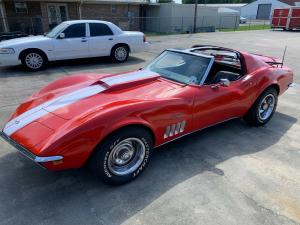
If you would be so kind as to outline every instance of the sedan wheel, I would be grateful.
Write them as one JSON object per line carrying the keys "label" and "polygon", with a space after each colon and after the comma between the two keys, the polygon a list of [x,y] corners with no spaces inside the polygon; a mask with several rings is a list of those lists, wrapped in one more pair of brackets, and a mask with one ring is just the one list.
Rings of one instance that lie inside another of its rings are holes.
{"label": "sedan wheel", "polygon": [[113,49],[112,54],[113,59],[118,62],[125,62],[127,59],[129,55],[129,51],[127,47],[122,45],[123,46],[118,46]]}
{"label": "sedan wheel", "polygon": [[41,69],[44,65],[45,63],[45,59],[41,53],[37,52],[28,52],[30,53],[26,53],[22,59],[22,64],[28,69],[34,71]]}

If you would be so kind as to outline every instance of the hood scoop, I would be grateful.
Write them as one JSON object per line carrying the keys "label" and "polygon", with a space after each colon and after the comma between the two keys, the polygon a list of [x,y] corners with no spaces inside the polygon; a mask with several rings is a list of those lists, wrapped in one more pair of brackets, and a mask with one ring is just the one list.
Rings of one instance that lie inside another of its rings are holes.
{"label": "hood scoop", "polygon": [[144,83],[153,80],[157,79],[160,75],[156,73],[150,71],[144,70],[138,70],[140,71],[136,71],[128,73],[118,75],[114,75],[107,77],[104,78],[96,82],[97,83],[104,87],[105,87],[106,90],[114,90],[130,86]]}

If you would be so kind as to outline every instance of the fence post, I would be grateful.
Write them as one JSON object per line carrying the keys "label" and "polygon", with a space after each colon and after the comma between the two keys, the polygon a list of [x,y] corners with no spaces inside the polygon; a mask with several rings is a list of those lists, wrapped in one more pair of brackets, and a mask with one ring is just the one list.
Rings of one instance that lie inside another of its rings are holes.
{"label": "fence post", "polygon": [[234,31],[236,31],[237,25],[237,15],[235,18],[235,22]]}
{"label": "fence post", "polygon": [[160,17],[158,17],[159,30],[159,34],[161,32],[160,25]]}
{"label": "fence post", "polygon": [[250,15],[249,21],[248,30],[250,30],[251,21],[251,17]]}
{"label": "fence post", "polygon": [[184,19],[182,15],[182,25],[181,30],[183,34],[183,24],[184,20],[183,22]]}

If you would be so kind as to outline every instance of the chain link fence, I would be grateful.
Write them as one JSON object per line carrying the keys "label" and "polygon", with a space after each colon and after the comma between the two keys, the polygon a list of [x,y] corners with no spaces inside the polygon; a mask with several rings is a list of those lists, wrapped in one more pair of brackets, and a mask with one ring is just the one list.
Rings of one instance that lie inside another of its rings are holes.
{"label": "chain link fence", "polygon": [[[156,34],[186,33],[201,32],[228,31],[263,29],[270,29],[270,20],[258,20],[250,18],[243,20],[238,15],[200,16],[197,17],[196,26],[194,26],[194,16],[188,17],[181,16],[173,17],[110,17],[82,18],[85,19],[90,19],[110,21],[124,30],[139,31]],[[0,40],[8,39],[11,34],[17,33],[21,35],[38,35],[47,32],[62,21],[60,17],[55,20],[50,19],[57,22],[50,22],[49,18],[35,17],[0,17]]]}

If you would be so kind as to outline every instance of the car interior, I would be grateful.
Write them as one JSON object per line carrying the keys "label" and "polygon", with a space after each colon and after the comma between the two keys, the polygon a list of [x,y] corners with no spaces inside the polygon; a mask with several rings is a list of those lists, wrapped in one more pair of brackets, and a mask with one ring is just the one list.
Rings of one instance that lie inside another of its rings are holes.
{"label": "car interior", "polygon": [[216,47],[217,48],[211,47],[201,47],[193,50],[193,52],[214,56],[214,62],[208,75],[204,83],[204,84],[208,85],[220,83],[221,79],[227,79],[231,82],[238,80],[244,75],[241,62],[240,60],[239,53],[234,51]]}

